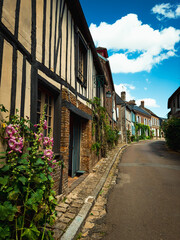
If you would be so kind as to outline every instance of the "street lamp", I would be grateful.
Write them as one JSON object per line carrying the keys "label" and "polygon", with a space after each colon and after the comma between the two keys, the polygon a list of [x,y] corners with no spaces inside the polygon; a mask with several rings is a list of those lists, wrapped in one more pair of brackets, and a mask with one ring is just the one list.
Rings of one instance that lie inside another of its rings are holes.
{"label": "street lamp", "polygon": [[106,92],[106,97],[109,98],[111,98],[111,92],[109,91]]}

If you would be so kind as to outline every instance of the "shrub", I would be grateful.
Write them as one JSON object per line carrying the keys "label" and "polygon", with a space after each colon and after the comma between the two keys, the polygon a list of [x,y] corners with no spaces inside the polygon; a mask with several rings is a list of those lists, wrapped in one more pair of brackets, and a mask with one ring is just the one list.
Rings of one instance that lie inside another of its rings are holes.
{"label": "shrub", "polygon": [[[33,127],[29,120],[20,117],[16,114],[15,116],[11,116],[9,121],[4,121],[1,128],[1,139],[7,147],[6,152],[0,154],[0,158],[5,160],[1,164],[5,163],[0,169],[0,239],[4,239],[8,240],[13,239],[19,240],[26,239],[32,240],[41,239],[52,239],[52,232],[46,228],[47,224],[52,225],[54,222],[56,213],[55,208],[56,204],[55,193],[52,189],[53,185],[52,172],[57,164],[52,151],[53,139],[49,137],[44,137],[43,134],[44,130],[47,129],[47,123],[43,115],[40,123]],[[6,111],[2,105],[0,109],[2,111]],[[36,131],[31,130],[35,127]]]}
{"label": "shrub", "polygon": [[169,119],[168,121],[164,121],[162,125],[163,131],[164,131],[165,137],[167,144],[171,149],[176,150],[180,150],[180,119],[174,118]]}
{"label": "shrub", "polygon": [[131,142],[135,141],[135,135],[132,135],[131,138]]}
{"label": "shrub", "polygon": [[130,130],[127,130],[127,142],[130,143],[131,143],[131,136],[130,136],[131,134]]}

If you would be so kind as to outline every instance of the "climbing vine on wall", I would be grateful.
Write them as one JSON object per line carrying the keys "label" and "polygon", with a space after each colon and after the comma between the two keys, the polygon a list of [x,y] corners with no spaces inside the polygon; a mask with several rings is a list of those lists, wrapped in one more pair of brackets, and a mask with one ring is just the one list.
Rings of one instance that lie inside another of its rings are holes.
{"label": "climbing vine on wall", "polygon": [[106,108],[102,107],[101,104],[100,99],[96,97],[94,99],[89,101],[90,105],[91,103],[93,107],[93,115],[92,130],[93,136],[95,136],[95,141],[92,145],[92,150],[96,151],[97,157],[101,153],[102,156],[105,157],[107,152],[108,147],[109,148],[111,148],[115,145],[113,144],[117,144],[118,138],[119,137],[117,129],[112,129],[111,125],[109,123]]}
{"label": "climbing vine on wall", "polygon": [[[136,139],[146,139],[147,138],[146,133],[147,131],[147,135],[150,136],[150,127],[147,125],[146,125],[139,123],[135,122],[135,131]],[[141,131],[141,135],[139,137],[138,132]]]}

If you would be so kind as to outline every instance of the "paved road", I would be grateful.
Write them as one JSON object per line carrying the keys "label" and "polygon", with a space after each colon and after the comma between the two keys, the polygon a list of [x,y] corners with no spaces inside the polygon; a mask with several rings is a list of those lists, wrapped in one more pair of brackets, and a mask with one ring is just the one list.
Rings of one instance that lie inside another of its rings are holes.
{"label": "paved road", "polygon": [[164,141],[147,141],[149,142],[134,144],[127,148],[122,157],[119,167],[118,182],[115,186],[110,194],[108,201],[107,210],[108,212],[105,220],[108,231],[107,235],[102,239],[107,240],[180,240],[180,154],[178,153],[170,152],[166,149]]}

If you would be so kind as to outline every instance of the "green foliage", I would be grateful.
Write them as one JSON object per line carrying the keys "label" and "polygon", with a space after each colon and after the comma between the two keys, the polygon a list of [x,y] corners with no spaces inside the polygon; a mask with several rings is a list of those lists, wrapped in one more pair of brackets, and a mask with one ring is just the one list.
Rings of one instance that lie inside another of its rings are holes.
{"label": "green foliage", "polygon": [[131,143],[131,138],[130,134],[131,134],[130,130],[128,130],[126,131],[127,135],[127,142],[130,143]]}
{"label": "green foliage", "polygon": [[162,125],[163,131],[164,131],[165,137],[167,144],[171,149],[176,150],[180,150],[180,119],[174,118],[169,119],[168,121],[164,121]]}
{"label": "green foliage", "polygon": [[[42,133],[46,127],[46,122],[43,116],[40,122],[36,127],[36,132],[33,131],[34,128],[28,119],[20,118],[17,114],[15,116],[11,116],[9,121],[5,121],[1,124],[0,139],[6,144],[7,148],[6,152],[0,154],[1,158],[5,159],[5,165],[0,167],[0,239],[10,240],[11,239],[21,240],[27,239],[31,240],[48,239],[53,239],[51,231],[46,228],[47,224],[52,225],[56,215],[55,208],[56,204],[55,193],[52,189],[53,185],[53,180],[51,175],[54,170],[55,165],[59,164],[54,159],[52,150],[53,140],[49,137],[44,137]],[[6,112],[5,108],[1,106],[0,111]]]}
{"label": "green foliage", "polygon": [[[146,133],[147,133],[149,137],[150,135],[150,127],[147,125],[146,125],[139,123],[135,122],[135,135],[137,140],[142,140],[147,139]],[[139,137],[138,133],[141,129],[141,134]]]}
{"label": "green foliage", "polygon": [[134,142],[136,138],[135,139],[135,135],[132,135],[131,138],[131,142]]}
{"label": "green foliage", "polygon": [[95,140],[96,142],[92,144],[92,150],[96,151],[97,156],[99,156],[100,152],[105,158],[107,152],[107,148],[111,148],[115,145],[113,144],[117,144],[119,136],[118,134],[118,130],[116,129],[112,129],[112,128],[109,123],[107,115],[107,112],[105,108],[101,106],[100,99],[96,97],[92,100],[90,100],[90,104],[92,104],[93,108],[93,123],[92,127],[93,131],[93,135],[95,135]]}

